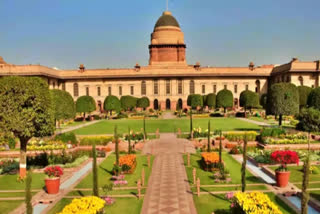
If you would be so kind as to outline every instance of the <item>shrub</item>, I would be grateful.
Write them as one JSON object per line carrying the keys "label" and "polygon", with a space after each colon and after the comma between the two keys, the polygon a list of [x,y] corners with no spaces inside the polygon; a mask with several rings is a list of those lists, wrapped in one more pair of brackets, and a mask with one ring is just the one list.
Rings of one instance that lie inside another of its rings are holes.
{"label": "shrub", "polygon": [[187,101],[188,107],[189,105],[192,109],[196,109],[198,107],[203,107],[203,99],[201,95],[197,94],[192,94],[188,96]]}
{"label": "shrub", "polygon": [[244,90],[246,91],[241,92],[240,97],[240,106],[243,107],[244,107],[245,111],[248,109],[250,109],[259,107],[259,96],[258,94],[254,92],[249,90]]}
{"label": "shrub", "polygon": [[211,112],[210,117],[224,117],[224,115],[218,112],[214,113],[212,113]]}
{"label": "shrub", "polygon": [[82,96],[78,98],[76,102],[76,111],[80,113],[84,113],[84,117],[85,117],[85,113],[90,113],[96,110],[95,100],[90,96]]}
{"label": "shrub", "polygon": [[286,133],[284,129],[282,128],[275,127],[273,128],[263,128],[260,133],[260,136],[263,137],[279,137],[279,136],[284,134]]}
{"label": "shrub", "polygon": [[62,90],[56,89],[52,89],[54,90],[50,90],[51,100],[52,98],[52,103],[54,111],[54,116],[56,120],[72,119],[75,117],[76,111],[76,107],[74,101],[72,97],[68,92]]}
{"label": "shrub", "polygon": [[256,140],[257,132],[253,131],[243,132],[232,131],[230,132],[226,132],[222,134],[226,137],[224,138],[228,139],[230,141],[244,140],[246,134],[247,137],[247,140],[250,141],[254,141]]}
{"label": "shrub", "polygon": [[307,86],[298,86],[297,89],[298,87],[299,97],[299,103],[300,109],[305,108],[303,107],[307,107],[308,102],[308,98],[312,90],[313,89]]}
{"label": "shrub", "polygon": [[136,160],[136,155],[130,154],[129,155],[121,156],[119,159],[119,167],[121,167],[122,172],[127,173],[131,173],[129,174],[133,173],[133,172],[135,168],[137,163]]}
{"label": "shrub", "polygon": [[316,87],[318,88],[313,89],[310,94],[308,98],[308,105],[311,107],[313,107],[319,110],[320,110],[320,87]]}
{"label": "shrub", "polygon": [[243,152],[242,147],[240,146],[236,146],[232,147],[232,149],[228,152],[231,154],[242,154]]}
{"label": "shrub", "polygon": [[134,109],[136,107],[137,103],[137,98],[136,98],[132,96],[123,96],[120,98],[121,108],[125,110],[125,111]]}
{"label": "shrub", "polygon": [[244,112],[237,112],[235,116],[238,117],[245,117],[246,115],[246,113]]}
{"label": "shrub", "polygon": [[144,110],[148,107],[150,106],[150,102],[148,98],[146,97],[141,97],[143,98],[139,98],[137,101],[137,107],[143,108]]}
{"label": "shrub", "polygon": [[299,157],[297,153],[294,151],[286,150],[284,151],[275,151],[271,153],[270,157],[273,162],[281,164],[279,168],[276,169],[276,171],[287,171],[287,164],[289,164],[294,163],[299,164]]}
{"label": "shrub", "polygon": [[297,125],[297,129],[299,130],[311,132],[319,132],[320,130],[320,111],[314,108],[310,108],[306,109],[302,109],[302,110],[298,117],[299,121],[299,122]]}
{"label": "shrub", "polygon": [[203,168],[208,171],[212,171],[213,169],[218,167],[219,159],[219,155],[217,153],[213,152],[203,152],[202,154],[201,152],[201,157],[202,157],[201,161],[202,165]]}
{"label": "shrub", "polygon": [[206,99],[207,105],[210,109],[214,109],[216,106],[216,95],[213,93],[211,93],[207,95],[207,101]]}
{"label": "shrub", "polygon": [[15,161],[17,160],[11,159],[3,159],[1,160],[0,161],[0,174],[15,174],[19,169],[19,162]]}
{"label": "shrub", "polygon": [[216,98],[216,104],[218,108],[222,108],[221,107],[224,109],[224,113],[226,113],[226,109],[229,108],[233,107],[233,95],[231,91],[226,89],[219,91]]}
{"label": "shrub", "polygon": [[55,136],[54,140],[57,141],[61,141],[65,143],[67,143],[71,142],[71,144],[76,145],[77,143],[76,135],[72,132],[70,132],[61,134]]}
{"label": "shrub", "polygon": [[80,145],[94,145],[92,144],[99,145],[104,145],[104,146],[108,144],[110,142],[112,142],[113,138],[113,137],[109,136],[111,137],[101,136],[97,136],[95,137],[84,137],[80,139]]}
{"label": "shrub", "polygon": [[119,112],[121,107],[121,105],[120,101],[116,96],[110,95],[106,97],[104,101],[104,110],[111,112],[114,111]]}

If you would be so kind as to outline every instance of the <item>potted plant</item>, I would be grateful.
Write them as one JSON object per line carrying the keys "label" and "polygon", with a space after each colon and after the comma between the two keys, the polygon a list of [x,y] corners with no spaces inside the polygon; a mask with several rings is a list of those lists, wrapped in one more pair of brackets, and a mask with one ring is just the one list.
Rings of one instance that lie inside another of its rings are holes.
{"label": "potted plant", "polygon": [[56,194],[59,192],[60,182],[60,178],[63,174],[63,171],[61,167],[57,166],[49,166],[44,170],[45,174],[49,177],[45,178],[45,183],[48,195],[49,194]]}
{"label": "potted plant", "polygon": [[277,186],[282,188],[287,186],[290,176],[290,171],[288,171],[287,164],[289,164],[294,163],[299,164],[299,158],[297,153],[293,151],[287,150],[285,151],[275,151],[271,153],[271,160],[276,163],[278,163],[281,165],[275,170],[276,174],[276,180]]}

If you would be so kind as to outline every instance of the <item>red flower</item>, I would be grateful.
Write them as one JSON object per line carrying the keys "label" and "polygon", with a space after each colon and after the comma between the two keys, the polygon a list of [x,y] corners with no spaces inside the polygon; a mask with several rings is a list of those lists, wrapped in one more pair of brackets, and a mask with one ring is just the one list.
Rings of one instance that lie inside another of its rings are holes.
{"label": "red flower", "polygon": [[63,171],[61,167],[57,166],[49,166],[51,167],[47,167],[44,171],[44,173],[50,177],[61,177],[63,175]]}
{"label": "red flower", "polygon": [[271,154],[271,160],[272,160],[277,163],[280,163],[284,169],[285,168],[287,164],[296,163],[298,166],[299,162],[299,157],[297,153],[293,151],[287,150],[285,151],[275,151],[272,153]]}

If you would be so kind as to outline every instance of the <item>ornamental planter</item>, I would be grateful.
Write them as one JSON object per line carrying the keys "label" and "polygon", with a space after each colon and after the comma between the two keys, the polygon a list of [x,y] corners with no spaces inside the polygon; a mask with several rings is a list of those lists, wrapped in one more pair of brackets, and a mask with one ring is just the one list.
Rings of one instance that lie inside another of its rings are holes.
{"label": "ornamental planter", "polygon": [[276,180],[277,186],[283,188],[287,186],[289,181],[290,175],[290,171],[286,171],[280,172],[282,171],[276,171]]}
{"label": "ornamental planter", "polygon": [[49,194],[57,194],[59,192],[60,184],[60,177],[55,177],[57,178],[47,178],[45,179],[45,183],[48,195]]}

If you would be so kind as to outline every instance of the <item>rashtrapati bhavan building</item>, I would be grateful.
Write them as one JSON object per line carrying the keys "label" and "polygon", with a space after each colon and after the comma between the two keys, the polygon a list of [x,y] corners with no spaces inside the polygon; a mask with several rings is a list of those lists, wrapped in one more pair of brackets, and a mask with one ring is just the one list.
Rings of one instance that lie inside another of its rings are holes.
{"label": "rashtrapati bhavan building", "polygon": [[314,87],[319,87],[320,65],[320,60],[314,61],[300,61],[295,57],[289,63],[281,65],[265,65],[257,66],[251,61],[247,67],[202,67],[200,63],[192,65],[188,65],[186,59],[186,52],[187,46],[184,41],[184,35],[177,21],[169,11],[165,11],[155,24],[154,30],[151,35],[151,42],[149,46],[149,65],[145,66],[141,66],[137,64],[131,68],[115,69],[86,69],[85,65],[81,64],[78,69],[70,70],[59,70],[40,65],[16,65],[6,63],[0,56],[0,76],[16,75],[27,76],[38,76],[47,79],[50,89],[59,89],[68,91],[76,100],[79,96],[88,95],[92,96],[96,101],[98,109],[102,110],[104,98],[108,95],[114,95],[120,97],[124,95],[130,95],[138,97],[147,96],[150,100],[150,107],[157,109],[176,109],[176,104],[183,108],[187,106],[187,98],[189,94],[199,94],[218,93],[219,90],[227,89],[233,92],[235,106],[238,106],[240,93],[247,89],[257,92],[261,95],[267,92],[268,88],[272,83],[283,82],[291,82],[298,86],[303,85]]}

